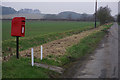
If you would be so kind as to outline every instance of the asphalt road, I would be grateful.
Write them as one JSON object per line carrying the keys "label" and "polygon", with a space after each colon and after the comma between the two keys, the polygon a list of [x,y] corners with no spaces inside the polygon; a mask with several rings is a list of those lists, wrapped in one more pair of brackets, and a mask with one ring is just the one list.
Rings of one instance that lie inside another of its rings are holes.
{"label": "asphalt road", "polygon": [[118,76],[120,80],[120,24],[118,27],[118,40],[119,38],[118,45]]}
{"label": "asphalt road", "polygon": [[[110,27],[109,34],[105,36],[105,37],[101,42],[99,45],[99,46],[89,58],[87,61],[85,61],[84,65],[81,66],[79,61],[74,64],[73,63],[73,67],[72,65],[70,69],[69,68],[65,75],[65,77],[74,78],[118,78],[118,24],[116,23],[115,22],[111,28]],[[120,55],[119,56],[120,58]]]}

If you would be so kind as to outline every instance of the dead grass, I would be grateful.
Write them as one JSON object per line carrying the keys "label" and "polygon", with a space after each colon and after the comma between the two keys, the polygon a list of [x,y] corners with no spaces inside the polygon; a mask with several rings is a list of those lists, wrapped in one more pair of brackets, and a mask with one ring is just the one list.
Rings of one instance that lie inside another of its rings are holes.
{"label": "dead grass", "polygon": [[[74,35],[61,39],[50,42],[43,45],[43,57],[45,57],[49,55],[60,56],[65,54],[66,52],[66,48],[67,48],[73,45],[78,43],[80,40],[89,35],[92,33],[94,33],[101,30],[102,28],[102,26],[91,30],[81,32],[80,34]],[[30,57],[31,55],[31,48],[30,48],[27,50],[21,51],[20,54],[21,56],[26,57]],[[36,46],[38,47],[34,47],[34,55],[36,58],[40,58],[40,46]]]}

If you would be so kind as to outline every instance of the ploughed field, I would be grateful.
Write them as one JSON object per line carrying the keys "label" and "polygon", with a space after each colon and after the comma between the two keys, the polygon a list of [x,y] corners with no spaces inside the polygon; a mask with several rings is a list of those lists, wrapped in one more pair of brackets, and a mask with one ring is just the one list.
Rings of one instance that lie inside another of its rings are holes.
{"label": "ploughed field", "polygon": [[[37,46],[50,42],[54,40],[61,39],[65,37],[70,36],[74,34],[77,34],[83,31],[84,31],[94,28],[94,22],[88,22],[72,21],[47,21],[31,20],[26,20],[25,37],[21,37],[20,40],[20,46],[19,44],[20,48],[20,51],[25,50],[32,47]],[[3,55],[3,56],[12,55],[13,55],[14,52],[15,54],[16,44],[16,39],[15,37],[11,37],[11,21],[9,20],[3,20],[2,25],[2,41],[3,39],[2,43],[3,47],[2,46],[3,53],[2,51]],[[99,25],[99,23],[96,24]]]}

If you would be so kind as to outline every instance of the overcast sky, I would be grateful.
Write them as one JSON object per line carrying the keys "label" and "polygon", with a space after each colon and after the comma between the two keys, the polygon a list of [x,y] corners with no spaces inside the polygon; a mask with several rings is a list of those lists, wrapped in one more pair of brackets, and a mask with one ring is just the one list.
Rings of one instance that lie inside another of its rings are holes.
{"label": "overcast sky", "polygon": [[[65,11],[73,11],[79,13],[84,13],[93,14],[94,12],[94,10],[95,2],[2,2],[3,7],[4,6],[11,7],[17,10],[23,9],[23,8],[38,9],[42,12],[41,13],[51,14],[55,14]],[[112,10],[111,14],[114,15],[116,15],[118,12],[118,2],[98,2],[98,8],[101,6],[105,6],[109,5],[107,6]]]}

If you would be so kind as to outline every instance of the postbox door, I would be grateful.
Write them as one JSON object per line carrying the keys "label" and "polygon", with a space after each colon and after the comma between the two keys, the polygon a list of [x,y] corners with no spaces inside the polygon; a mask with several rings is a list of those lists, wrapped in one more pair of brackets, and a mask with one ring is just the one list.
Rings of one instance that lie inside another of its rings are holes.
{"label": "postbox door", "polygon": [[21,31],[20,33],[21,27],[21,23],[19,19],[15,18],[12,20],[12,24],[11,35],[14,36],[21,36]]}
{"label": "postbox door", "polygon": [[25,33],[25,18],[23,17],[17,17],[13,18],[12,22],[11,35],[11,36],[15,36],[24,37]]}

